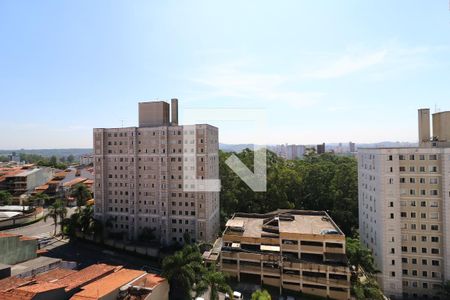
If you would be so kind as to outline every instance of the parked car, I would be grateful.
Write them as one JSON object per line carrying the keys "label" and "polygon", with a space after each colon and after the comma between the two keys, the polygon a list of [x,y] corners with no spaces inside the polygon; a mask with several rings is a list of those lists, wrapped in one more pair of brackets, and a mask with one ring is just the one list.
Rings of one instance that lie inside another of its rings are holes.
{"label": "parked car", "polygon": [[234,291],[233,294],[233,298],[229,298],[231,297],[227,294],[225,294],[225,300],[242,300],[244,299],[241,293],[237,291]]}

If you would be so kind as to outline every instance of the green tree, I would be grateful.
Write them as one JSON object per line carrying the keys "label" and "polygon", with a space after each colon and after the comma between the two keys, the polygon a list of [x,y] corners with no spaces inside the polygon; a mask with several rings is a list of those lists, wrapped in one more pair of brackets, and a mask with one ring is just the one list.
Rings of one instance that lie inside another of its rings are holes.
{"label": "green tree", "polygon": [[86,186],[85,184],[81,183],[80,184],[76,184],[71,190],[70,192],[70,196],[75,198],[77,203],[77,210],[80,211],[81,206],[87,205],[86,204],[87,200],[88,200],[92,198],[92,196],[89,190]]}
{"label": "green tree", "polygon": [[232,296],[232,291],[231,287],[227,283],[225,274],[221,272],[217,271],[214,265],[213,265],[208,268],[205,268],[204,274],[202,274],[200,281],[196,285],[195,292],[196,290],[196,296],[200,296],[206,292],[210,287],[210,300],[219,300],[219,292],[227,293]]}
{"label": "green tree", "polygon": [[253,170],[253,162],[254,152],[248,149],[238,153],[219,152],[219,171],[222,188],[220,193],[221,201],[221,221],[223,225],[234,212],[247,212],[266,213],[278,209],[291,209],[326,210],[346,235],[351,236],[356,230],[358,226],[358,200],[357,167],[356,159],[352,157],[341,157],[328,153],[320,155],[312,153],[301,160],[287,160],[277,157],[273,152],[267,151],[267,192],[254,192],[227,166],[226,161],[232,154],[236,155],[246,166]]}
{"label": "green tree", "polygon": [[139,242],[148,243],[155,240],[156,238],[155,233],[155,229],[153,228],[148,227],[144,227],[141,231],[138,237]]}
{"label": "green tree", "polygon": [[62,200],[58,199],[54,204],[48,207],[48,211],[47,212],[44,216],[44,222],[47,222],[48,217],[49,218],[53,219],[54,223],[54,234],[52,235],[56,236],[57,227],[58,223],[58,217],[61,217],[62,213],[65,209],[65,208],[64,204]]}
{"label": "green tree", "polygon": [[72,154],[67,157],[67,160],[69,163],[73,163],[75,158],[74,157]]}
{"label": "green tree", "polygon": [[53,156],[50,157],[49,163],[53,166],[55,166],[58,162],[58,161],[57,157],[53,155]]}
{"label": "green tree", "polygon": [[185,245],[182,250],[175,252],[174,255],[165,257],[162,264],[162,275],[168,280],[171,287],[169,297],[172,300],[184,300],[191,299],[192,288],[200,282],[200,279],[204,273],[204,267],[202,263],[202,258],[198,248],[196,245]]}
{"label": "green tree", "polygon": [[368,299],[373,300],[384,300],[384,296],[378,284],[374,278],[370,277],[368,277],[362,282],[358,281],[355,285],[352,286],[352,290],[354,295],[357,300],[364,300]]}
{"label": "green tree", "polygon": [[439,295],[444,296],[444,299],[450,299],[450,281],[446,281],[447,282],[443,282],[445,283],[441,285],[441,290],[439,291]]}
{"label": "green tree", "polygon": [[0,203],[3,205],[10,205],[12,204],[12,200],[13,198],[11,194],[7,191],[1,190],[0,193]]}
{"label": "green tree", "polygon": [[346,243],[346,251],[350,264],[355,266],[358,273],[360,267],[366,272],[370,274],[374,274],[378,272],[375,266],[374,260],[372,254],[370,250],[362,246],[358,238],[347,238]]}
{"label": "green tree", "polygon": [[271,300],[271,297],[267,290],[262,290],[264,291],[258,290],[254,292],[253,292],[251,296],[251,300]]}

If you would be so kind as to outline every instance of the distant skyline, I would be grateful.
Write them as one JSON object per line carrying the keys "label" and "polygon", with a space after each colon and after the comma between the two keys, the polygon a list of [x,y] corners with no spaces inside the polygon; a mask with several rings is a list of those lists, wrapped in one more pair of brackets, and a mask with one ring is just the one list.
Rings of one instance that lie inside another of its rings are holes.
{"label": "distant skyline", "polygon": [[[92,148],[92,128],[131,126],[137,126],[137,106],[140,101],[179,99],[180,124],[188,123],[189,119],[183,116],[184,110],[196,108],[264,109],[267,113],[267,131],[264,136],[272,144],[311,144],[340,142],[373,143],[384,141],[417,142],[417,109],[427,107],[431,109],[450,110],[450,14],[448,1],[328,1],[261,1],[169,1],[161,2],[139,1],[127,2],[95,1],[0,1],[0,8],[0,129],[0,149]],[[261,143],[251,125],[211,121],[212,125],[220,127],[219,137],[221,144]]]}

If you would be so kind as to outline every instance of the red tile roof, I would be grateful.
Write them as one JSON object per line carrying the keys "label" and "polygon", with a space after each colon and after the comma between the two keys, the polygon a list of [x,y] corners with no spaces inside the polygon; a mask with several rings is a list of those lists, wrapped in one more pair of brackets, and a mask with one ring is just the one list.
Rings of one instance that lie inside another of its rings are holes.
{"label": "red tile roof", "polygon": [[24,291],[37,294],[57,289],[61,289],[65,287],[66,286],[57,283],[47,282],[40,282],[38,283],[24,286],[14,289],[14,291]]}
{"label": "red tile roof", "polygon": [[152,289],[154,288],[163,282],[167,280],[166,279],[158,275],[154,274],[146,274],[148,275],[144,276],[131,284],[134,286],[144,287]]}
{"label": "red tile roof", "polygon": [[29,278],[23,278],[10,277],[0,280],[0,292],[4,292],[33,282],[33,279]]}
{"label": "red tile roof", "polygon": [[119,266],[120,267],[103,264],[95,264],[97,265],[92,265],[75,273],[69,275],[57,281],[57,283],[62,285],[66,285],[66,292],[84,286],[109,274],[113,273],[113,272],[122,268],[123,267]]}
{"label": "red tile roof", "polygon": [[68,269],[61,269],[57,268],[44,273],[39,274],[33,278],[37,281],[35,282],[54,282],[61,279],[66,277],[72,274],[77,273],[77,271]]}
{"label": "red tile roof", "polygon": [[81,291],[74,295],[71,299],[75,300],[88,299],[98,299],[111,293],[123,286],[129,283],[139,277],[145,274],[145,272],[136,270],[122,269],[114,273],[83,287],[82,291]]}
{"label": "red tile roof", "polygon": [[0,300],[32,300],[36,295],[36,293],[32,292],[16,290],[11,290],[13,291],[4,292],[0,292]]}

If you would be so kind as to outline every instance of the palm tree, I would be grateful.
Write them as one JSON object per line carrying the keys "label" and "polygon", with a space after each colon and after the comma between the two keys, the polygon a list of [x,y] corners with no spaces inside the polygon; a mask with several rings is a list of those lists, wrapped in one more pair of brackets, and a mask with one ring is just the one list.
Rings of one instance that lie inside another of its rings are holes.
{"label": "palm tree", "polygon": [[72,188],[70,192],[70,196],[75,198],[77,203],[77,210],[80,211],[81,206],[87,205],[86,204],[87,200],[91,199],[93,197],[92,196],[85,184],[81,183],[76,185]]}
{"label": "palm tree", "polygon": [[54,228],[54,234],[52,235],[56,236],[56,232],[58,223],[58,217],[61,216],[61,211],[63,206],[64,208],[64,205],[62,201],[58,199],[56,202],[48,207],[48,211],[45,215],[44,218],[44,222],[46,222],[48,218],[52,218],[54,222],[55,227]]}
{"label": "palm tree", "polygon": [[251,296],[251,300],[271,300],[271,296],[268,292],[267,290],[262,290],[264,291],[258,290],[254,292],[253,292]]}
{"label": "palm tree", "polygon": [[50,201],[50,197],[46,194],[44,193],[40,193],[33,196],[29,199],[29,202],[31,206],[42,206],[46,204]]}
{"label": "palm tree", "polygon": [[174,255],[164,258],[162,266],[163,271],[162,274],[169,282],[171,286],[170,297],[171,300],[186,300],[191,298],[192,287],[199,282],[201,277],[204,272],[204,268],[202,264],[202,258],[197,246],[195,245],[185,245],[183,249],[175,253]]}
{"label": "palm tree", "polygon": [[205,274],[203,274],[200,281],[196,286],[195,290],[196,292],[196,296],[200,296],[204,293],[210,288],[210,300],[219,300],[218,292],[227,293],[232,296],[233,291],[226,281],[226,276],[221,272],[216,271],[215,265],[211,265],[207,270],[205,267]]}
{"label": "palm tree", "polygon": [[61,234],[64,238],[64,233],[63,228],[64,224],[63,220],[66,218],[67,214],[67,210],[66,206],[63,201],[59,199],[60,200],[56,200],[58,209],[57,212],[60,219],[60,228]]}

